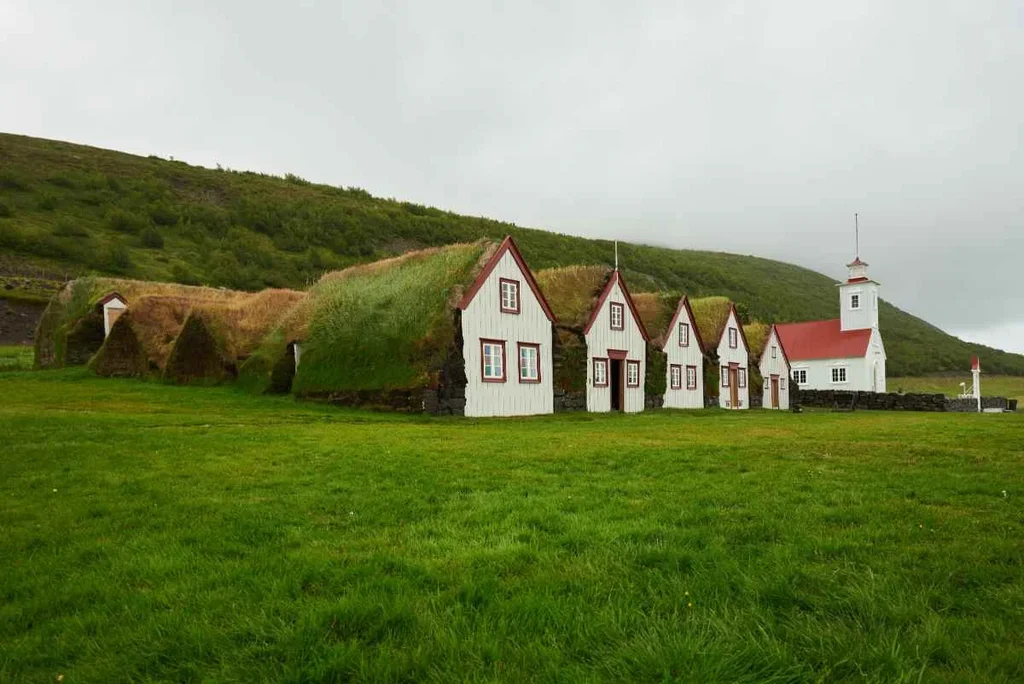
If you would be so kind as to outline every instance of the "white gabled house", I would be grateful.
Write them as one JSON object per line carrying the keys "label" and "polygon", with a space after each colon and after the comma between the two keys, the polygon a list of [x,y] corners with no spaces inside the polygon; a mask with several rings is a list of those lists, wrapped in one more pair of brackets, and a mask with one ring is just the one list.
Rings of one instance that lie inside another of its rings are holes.
{"label": "white gabled house", "polygon": [[731,409],[749,409],[749,399],[748,375],[749,367],[749,345],[734,304],[730,303],[728,315],[717,346],[717,353],[719,361],[719,383],[720,387],[719,400],[720,407]]}
{"label": "white gabled house", "polygon": [[112,327],[116,320],[123,314],[127,307],[127,300],[116,291],[108,294],[97,303],[102,309],[104,329],[104,337],[109,336]]}
{"label": "white gabled house", "polygon": [[790,377],[791,367],[784,348],[777,333],[776,326],[772,325],[759,362],[759,370],[763,380],[762,407],[766,409],[785,410],[790,409]]}
{"label": "white gabled house", "polygon": [[616,269],[608,280],[591,312],[589,320],[583,331],[587,350],[587,410],[593,412],[621,411],[628,412],[639,412],[645,409],[646,350],[649,337],[620,272]]}
{"label": "white gabled house", "polygon": [[867,275],[868,264],[858,258],[848,265],[849,276],[847,281],[839,285],[841,315],[839,319],[783,324],[776,325],[779,338],[786,350],[791,366],[791,378],[802,389],[886,392],[886,353],[879,327],[879,284]]}
{"label": "white gabled house", "polygon": [[459,303],[466,377],[465,400],[465,416],[515,416],[553,413],[552,355],[554,315],[513,239],[508,235],[491,257]]}
{"label": "white gabled house", "polygon": [[663,406],[667,408],[697,409],[704,408],[704,347],[688,298],[684,295],[680,300],[666,332],[664,344],[662,348],[667,357],[666,384]]}

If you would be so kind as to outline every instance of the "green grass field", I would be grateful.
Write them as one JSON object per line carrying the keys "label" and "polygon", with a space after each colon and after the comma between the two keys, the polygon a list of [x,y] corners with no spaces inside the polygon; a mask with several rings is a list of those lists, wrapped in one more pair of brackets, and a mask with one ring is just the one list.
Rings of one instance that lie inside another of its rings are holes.
{"label": "green grass field", "polygon": [[[902,390],[908,392],[942,393],[952,397],[960,393],[959,382],[965,382],[969,391],[971,386],[971,377],[969,372],[955,377],[945,376],[935,376],[891,378],[887,380],[887,387],[892,391]],[[1024,377],[992,375],[982,374],[981,385],[983,396],[1001,396],[1018,399],[1024,406]]]}
{"label": "green grass field", "polygon": [[28,370],[32,368],[34,359],[32,347],[23,345],[0,345],[0,372],[18,370]]}
{"label": "green grass field", "polygon": [[0,374],[0,565],[0,682],[208,681],[807,682],[819,681],[1007,682],[1024,680],[1021,482],[1024,416],[873,413],[655,412],[633,416],[566,415],[512,420],[443,419],[354,412],[280,398],[253,398],[231,388],[191,388],[94,378],[85,370]]}

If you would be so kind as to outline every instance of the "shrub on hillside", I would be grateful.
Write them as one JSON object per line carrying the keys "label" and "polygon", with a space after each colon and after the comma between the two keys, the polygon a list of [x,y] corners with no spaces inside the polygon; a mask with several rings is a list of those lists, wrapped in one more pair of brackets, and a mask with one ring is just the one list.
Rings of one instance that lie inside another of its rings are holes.
{"label": "shrub on hillside", "polygon": [[162,249],[164,246],[164,237],[153,227],[148,227],[143,229],[140,235],[141,242],[144,247],[152,249]]}
{"label": "shrub on hillside", "polygon": [[13,211],[10,206],[4,203],[0,203],[0,218],[8,218],[13,216]]}
{"label": "shrub on hillside", "polygon": [[107,218],[108,226],[115,231],[128,234],[137,234],[149,225],[146,219],[135,214],[124,210],[115,208],[109,212]]}
{"label": "shrub on hillside", "polygon": [[171,205],[164,203],[159,203],[148,206],[148,210],[149,216],[154,223],[161,226],[174,226],[179,220],[179,214]]}
{"label": "shrub on hillside", "polygon": [[102,265],[111,271],[123,273],[130,269],[133,264],[129,248],[124,244],[120,242],[114,242],[107,248]]}
{"label": "shrub on hillside", "polygon": [[49,192],[45,192],[39,195],[36,205],[39,210],[44,211],[51,211],[57,208],[59,202],[56,196]]}
{"label": "shrub on hillside", "polygon": [[172,266],[172,277],[175,282],[187,285],[199,285],[200,281],[197,275],[185,265],[177,263]]}
{"label": "shrub on hillside", "polygon": [[0,189],[24,191],[29,189],[29,182],[21,176],[9,171],[0,171]]}
{"label": "shrub on hillside", "polygon": [[81,237],[88,236],[88,232],[76,221],[68,217],[61,217],[56,223],[53,231],[54,235],[64,237]]}

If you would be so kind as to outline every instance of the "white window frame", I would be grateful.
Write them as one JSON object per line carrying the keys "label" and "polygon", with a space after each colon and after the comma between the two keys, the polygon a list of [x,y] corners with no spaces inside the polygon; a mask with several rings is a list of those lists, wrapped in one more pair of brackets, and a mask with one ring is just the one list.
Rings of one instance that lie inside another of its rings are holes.
{"label": "white window frame", "polygon": [[737,369],[738,388],[742,389],[747,387],[747,373],[746,368],[741,367]]}
{"label": "white window frame", "polygon": [[670,389],[675,390],[681,390],[683,381],[682,365],[678,364],[670,364]]}
{"label": "white window frame", "polygon": [[808,376],[808,372],[806,368],[800,368],[798,369],[792,369],[793,378],[797,383],[799,385],[804,385],[808,384],[807,378]]}
{"label": "white window frame", "polygon": [[[624,330],[624,324],[625,314],[624,316],[625,304],[618,302],[611,302],[609,316],[611,330]],[[616,323],[616,316],[618,316],[618,323]]]}
{"label": "white window frame", "polygon": [[[609,380],[608,376],[609,370],[608,365],[609,363],[607,358],[595,358],[592,360],[593,376],[593,386],[603,388],[609,386]],[[600,368],[600,374],[597,372]]]}
{"label": "white window frame", "polygon": [[[697,367],[692,365],[686,365],[686,386],[687,390],[697,390]],[[693,381],[691,385],[690,378],[691,370],[692,371]]]}
{"label": "white window frame", "polygon": [[771,347],[771,358],[776,360],[777,356],[777,348],[774,344]]}
{"label": "white window frame", "polygon": [[[481,368],[482,378],[484,382],[504,383],[507,378],[506,367],[506,355],[505,342],[500,340],[487,340],[481,339]],[[491,374],[488,373],[488,365],[490,364]],[[493,352],[495,349],[499,351],[496,356]]]}
{"label": "white window frame", "polygon": [[[499,278],[499,288],[500,310],[504,313],[509,313],[516,314],[520,313],[520,282],[513,279]],[[506,293],[510,293],[511,299],[506,297]]]}
{"label": "white window frame", "polygon": [[640,386],[640,362],[637,360],[625,360],[626,368],[626,386],[630,388],[635,388]]}
{"label": "white window frame", "polygon": [[738,348],[738,332],[736,328],[730,327],[728,330],[728,337],[729,347],[733,349]]}
{"label": "white window frame", "polygon": [[[519,343],[518,347],[519,367],[519,382],[525,384],[535,384],[541,382],[540,361],[540,345],[532,343]],[[528,351],[532,353],[533,360],[532,369],[529,363],[524,364],[524,352]],[[524,371],[529,371],[533,370],[533,375],[524,376]]]}
{"label": "white window frame", "polygon": [[850,293],[850,306],[851,310],[860,310],[860,293]]}
{"label": "white window frame", "polygon": [[678,323],[678,343],[680,347],[689,347],[690,329],[689,324],[682,321]]}
{"label": "white window frame", "polygon": [[830,376],[832,384],[848,384],[848,374],[846,366],[833,366],[830,370]]}
{"label": "white window frame", "polygon": [[721,387],[730,387],[729,380],[730,380],[729,375],[730,375],[728,366],[721,366]]}

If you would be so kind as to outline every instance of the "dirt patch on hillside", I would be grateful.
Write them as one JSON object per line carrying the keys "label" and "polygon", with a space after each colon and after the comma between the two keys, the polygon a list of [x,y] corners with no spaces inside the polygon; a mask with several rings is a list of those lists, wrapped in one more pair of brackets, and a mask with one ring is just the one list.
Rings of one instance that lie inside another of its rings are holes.
{"label": "dirt patch on hillside", "polygon": [[31,345],[34,340],[35,331],[40,318],[45,308],[45,303],[25,302],[0,298],[0,345]]}

